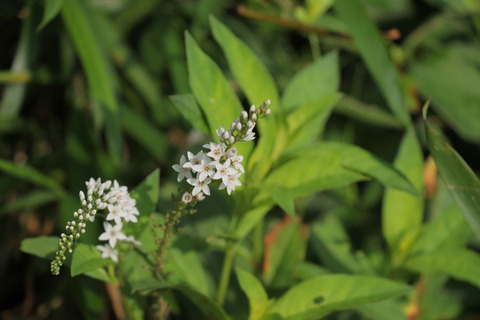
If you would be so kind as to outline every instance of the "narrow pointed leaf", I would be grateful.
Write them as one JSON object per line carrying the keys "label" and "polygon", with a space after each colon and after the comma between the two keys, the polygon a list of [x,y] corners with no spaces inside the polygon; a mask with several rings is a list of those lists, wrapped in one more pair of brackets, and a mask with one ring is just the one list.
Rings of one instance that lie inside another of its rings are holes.
{"label": "narrow pointed leaf", "polygon": [[236,274],[241,288],[248,298],[250,310],[249,316],[248,320],[258,320],[262,319],[267,310],[269,305],[269,301],[268,296],[260,281],[252,274],[246,271],[236,268]]}
{"label": "narrow pointed leaf", "polygon": [[397,118],[404,126],[411,122],[409,116],[407,108],[405,107],[404,98],[398,73],[388,53],[379,31],[372,21],[368,16],[363,4],[358,0],[338,0],[334,2],[334,9],[339,18],[345,23],[356,47],[375,81],[382,92],[390,108]]}
{"label": "narrow pointed leaf", "polygon": [[426,120],[426,130],[428,147],[434,159],[439,171],[440,176],[445,183],[448,189],[465,216],[465,217],[478,238],[480,239],[480,181],[473,171],[463,159],[446,141],[441,134],[433,129]]}

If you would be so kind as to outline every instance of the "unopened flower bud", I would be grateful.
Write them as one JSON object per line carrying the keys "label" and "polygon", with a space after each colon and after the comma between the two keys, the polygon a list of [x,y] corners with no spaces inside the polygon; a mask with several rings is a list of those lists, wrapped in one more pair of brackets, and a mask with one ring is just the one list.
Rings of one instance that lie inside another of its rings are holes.
{"label": "unopened flower bud", "polygon": [[251,119],[254,121],[258,120],[257,119],[257,115],[258,114],[254,113],[251,115]]}
{"label": "unopened flower bud", "polygon": [[247,119],[248,118],[248,114],[245,110],[243,111],[242,111],[241,115],[242,119]]}
{"label": "unopened flower bud", "polygon": [[251,106],[249,111],[251,112],[249,113],[253,113],[257,110],[256,109],[255,105],[253,105]]}

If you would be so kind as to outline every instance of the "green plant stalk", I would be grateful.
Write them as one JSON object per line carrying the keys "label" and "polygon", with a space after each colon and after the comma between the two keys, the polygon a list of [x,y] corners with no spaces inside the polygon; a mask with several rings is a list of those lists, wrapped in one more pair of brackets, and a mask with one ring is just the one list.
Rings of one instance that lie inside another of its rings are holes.
{"label": "green plant stalk", "polygon": [[321,53],[319,41],[319,40],[316,34],[312,33],[309,33],[308,35],[308,39],[310,44],[312,55],[312,57],[314,61],[321,57]]}
{"label": "green plant stalk", "polygon": [[233,261],[235,256],[236,244],[229,244],[226,249],[225,255],[223,263],[222,268],[219,284],[217,291],[216,301],[220,307],[222,306],[225,300],[227,290],[229,283],[230,276],[233,264]]}

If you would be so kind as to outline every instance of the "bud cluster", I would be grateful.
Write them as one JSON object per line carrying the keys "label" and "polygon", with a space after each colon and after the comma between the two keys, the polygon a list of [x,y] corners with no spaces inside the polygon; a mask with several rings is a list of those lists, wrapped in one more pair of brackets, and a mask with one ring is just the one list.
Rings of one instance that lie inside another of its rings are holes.
{"label": "bud cluster", "polygon": [[[116,227],[120,230],[122,225],[122,220],[127,221],[137,222],[137,216],[140,214],[136,208],[136,203],[135,199],[131,198],[126,187],[120,187],[117,181],[107,181],[102,183],[100,179],[94,180],[92,177],[86,184],[87,189],[86,194],[81,190],[79,196],[81,204],[81,208],[74,212],[74,220],[67,222],[66,228],[66,232],[60,235],[58,249],[54,259],[51,264],[51,271],[53,275],[58,275],[63,262],[66,259],[65,252],[72,253],[75,244],[82,234],[84,234],[87,221],[93,222],[99,211],[106,209],[107,213],[106,220],[113,220],[117,223]],[[117,254],[113,250],[114,245],[104,250],[99,248],[102,252],[102,257],[107,258],[112,258],[115,262]],[[127,237],[121,233],[125,237],[121,240],[136,242],[133,238]],[[105,250],[109,250],[109,254],[105,254]],[[103,241],[106,236],[101,236]],[[110,240],[112,236],[106,238]]]}
{"label": "bud cluster", "polygon": [[210,195],[210,191],[209,184],[214,180],[221,180],[219,190],[226,189],[229,196],[236,187],[241,185],[239,178],[245,171],[241,163],[243,160],[243,156],[237,154],[237,150],[233,145],[238,142],[245,141],[250,141],[256,138],[254,130],[257,120],[271,113],[269,107],[271,101],[267,100],[259,107],[251,106],[248,112],[242,111],[239,118],[235,119],[230,126],[230,130],[226,130],[223,126],[216,132],[220,140],[220,143],[211,142],[203,146],[210,151],[207,152],[201,151],[196,154],[188,152],[186,158],[183,154],[180,159],[180,163],[172,166],[179,174],[176,181],[181,182],[184,178],[194,188],[189,192],[185,192],[182,197],[182,201],[186,203],[199,201],[203,199],[205,195]]}

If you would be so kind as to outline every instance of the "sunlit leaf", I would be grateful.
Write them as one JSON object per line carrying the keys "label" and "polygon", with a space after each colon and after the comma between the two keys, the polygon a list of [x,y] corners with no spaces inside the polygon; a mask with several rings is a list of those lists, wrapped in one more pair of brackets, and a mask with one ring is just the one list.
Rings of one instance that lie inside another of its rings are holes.
{"label": "sunlit leaf", "polygon": [[355,307],[364,304],[384,300],[401,295],[405,294],[411,290],[409,286],[386,279],[373,277],[350,275],[335,274],[322,276],[305,281],[293,287],[289,290],[274,304],[270,310],[271,313],[277,313],[285,319],[292,320],[310,320],[318,319],[336,310]]}
{"label": "sunlit leaf", "polygon": [[24,239],[21,243],[20,250],[23,252],[37,256],[46,259],[53,260],[55,253],[58,248],[58,243],[59,237],[36,237]]}
{"label": "sunlit leaf", "polygon": [[270,303],[267,294],[260,281],[252,274],[248,272],[241,269],[237,268],[236,273],[240,286],[247,297],[249,302],[250,311],[248,320],[261,320],[264,316],[268,308]]}
{"label": "sunlit leaf", "polygon": [[145,178],[137,187],[132,190],[131,195],[137,201],[136,206],[139,211],[142,215],[148,215],[153,212],[159,196],[160,170],[156,169]]}
{"label": "sunlit leaf", "polygon": [[71,275],[72,277],[81,274],[89,272],[114,263],[111,259],[105,259],[101,257],[101,252],[94,246],[80,243],[76,245],[76,246],[72,255]]}
{"label": "sunlit leaf", "polygon": [[[418,196],[416,197],[403,191],[388,188],[385,193],[382,211],[382,227],[384,236],[387,241],[394,256],[406,254],[413,240],[412,235],[419,231],[423,218],[424,202],[422,198]],[[394,164],[414,185],[415,188],[420,194],[423,190],[423,159],[422,152],[413,128],[406,131],[398,151]]]}

